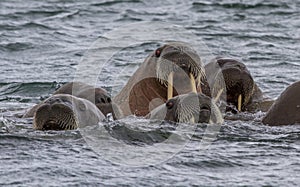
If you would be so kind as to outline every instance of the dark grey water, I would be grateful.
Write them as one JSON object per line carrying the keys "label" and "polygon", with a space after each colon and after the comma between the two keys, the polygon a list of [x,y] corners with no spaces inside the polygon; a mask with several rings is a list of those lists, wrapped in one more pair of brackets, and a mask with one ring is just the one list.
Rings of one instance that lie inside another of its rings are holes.
{"label": "dark grey water", "polygon": [[[300,60],[300,2],[291,0],[283,1],[197,1],[97,1],[81,2],[73,0],[63,1],[1,0],[0,5],[0,62],[1,66],[0,83],[0,186],[74,186],[95,185],[160,186],[164,185],[175,186],[189,186],[193,185],[210,186],[297,186],[300,181],[300,126],[274,127],[264,126],[259,122],[264,113],[257,113],[248,121],[226,121],[215,141],[209,146],[208,150],[198,150],[203,131],[196,131],[193,139],[186,147],[169,159],[154,166],[131,167],[121,166],[98,154],[85,142],[79,131],[55,132],[41,132],[32,130],[32,121],[15,117],[29,107],[49,96],[61,83],[74,80],[77,65],[81,63],[85,53],[95,41],[107,32],[124,27],[128,24],[146,21],[162,21],[180,26],[197,35],[196,41],[203,41],[215,56],[230,56],[243,60],[250,70],[256,82],[269,97],[275,98],[290,84],[299,80]],[[119,88],[153,48],[152,44],[142,44],[132,48],[126,48],[118,54],[99,76],[97,84],[110,90]],[[119,75],[122,69],[129,68],[127,75]],[[131,123],[144,121],[139,119],[132,119]],[[194,42],[194,38],[185,42]],[[128,56],[134,61],[127,61]],[[117,86],[112,80],[117,79]],[[156,38],[145,38],[152,41]]]}

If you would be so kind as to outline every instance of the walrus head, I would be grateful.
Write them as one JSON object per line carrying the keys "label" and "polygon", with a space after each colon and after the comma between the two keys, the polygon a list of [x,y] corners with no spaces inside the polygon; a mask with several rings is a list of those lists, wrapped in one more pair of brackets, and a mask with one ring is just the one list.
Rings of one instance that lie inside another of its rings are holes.
{"label": "walrus head", "polygon": [[272,126],[289,125],[296,124],[300,124],[300,94],[299,96],[300,90],[300,81],[299,81],[292,84],[285,89],[276,100],[263,118],[261,123]]}
{"label": "walrus head", "polygon": [[243,111],[245,107],[249,102],[254,92],[255,86],[254,81],[248,69],[243,63],[238,61],[234,59],[226,58],[216,58],[216,64],[220,69],[216,75],[215,79],[215,83],[212,88],[213,92],[218,92],[216,91],[222,89],[226,90],[225,98],[223,98],[227,103],[235,106],[238,111]]}
{"label": "walrus head", "polygon": [[190,93],[181,95],[180,95],[170,99],[164,104],[156,108],[152,111],[148,117],[151,119],[158,119],[182,123],[222,123],[223,121],[222,115],[219,109],[211,98],[203,94],[199,93]]}
{"label": "walrus head", "polygon": [[70,82],[66,84],[65,84],[57,90],[54,94],[69,94],[77,97],[86,99],[90,101],[95,104],[98,108],[106,117],[108,113],[112,113],[113,118],[117,120],[117,117],[121,115],[120,112],[113,102],[110,96],[106,90],[104,88],[96,87],[86,84],[82,82]]}
{"label": "walrus head", "polygon": [[122,90],[113,99],[116,104],[119,105],[120,109],[125,116],[130,115],[145,116],[153,109],[175,96],[192,92],[204,93],[210,96],[210,90],[204,71],[204,67],[200,58],[195,50],[194,50],[185,43],[173,42],[164,45],[158,48],[151,53],[130,78]]}
{"label": "walrus head", "polygon": [[59,94],[60,95],[55,95],[48,99],[44,101],[44,103],[39,107],[35,113],[34,118],[34,128],[38,130],[71,130],[75,129],[79,127],[78,120],[74,111],[73,108],[72,100],[70,96]]}
{"label": "walrus head", "polygon": [[157,58],[156,73],[160,83],[168,87],[168,99],[173,98],[173,87],[176,89],[181,88],[176,92],[179,94],[191,92],[197,92],[197,87],[201,94],[201,86],[200,88],[201,80],[205,77],[205,73],[202,61],[195,50],[190,47],[186,44],[177,42],[172,42],[174,43],[169,43],[155,50],[154,57]]}
{"label": "walrus head", "polygon": [[121,115],[119,110],[115,103],[112,100],[110,96],[107,92],[107,91],[101,88],[90,88],[83,90],[79,93],[77,97],[83,98],[88,100],[95,104],[98,109],[105,115],[103,116],[107,116],[107,114],[111,113],[113,118],[116,119],[118,119]]}

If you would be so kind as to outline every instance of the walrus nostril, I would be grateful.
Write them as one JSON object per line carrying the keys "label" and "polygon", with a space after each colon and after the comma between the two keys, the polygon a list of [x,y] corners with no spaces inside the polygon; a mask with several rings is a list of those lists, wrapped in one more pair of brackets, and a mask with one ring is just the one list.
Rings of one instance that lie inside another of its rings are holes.
{"label": "walrus nostril", "polygon": [[111,98],[109,96],[107,99],[108,104],[109,103],[111,103]]}
{"label": "walrus nostril", "polygon": [[211,112],[208,107],[204,106],[206,107],[201,107],[201,109],[199,115],[199,123],[208,123],[210,118]]}
{"label": "walrus nostril", "polygon": [[101,102],[104,103],[106,103],[104,98],[101,98]]}
{"label": "walrus nostril", "polygon": [[166,103],[166,107],[169,109],[172,109],[174,105],[174,102],[173,101],[169,101]]}

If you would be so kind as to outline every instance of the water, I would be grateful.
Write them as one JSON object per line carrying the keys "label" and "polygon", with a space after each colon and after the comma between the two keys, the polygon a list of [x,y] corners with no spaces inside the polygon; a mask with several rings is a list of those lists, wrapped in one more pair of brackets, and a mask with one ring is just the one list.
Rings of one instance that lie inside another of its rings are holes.
{"label": "water", "polygon": [[[196,41],[203,41],[214,55],[234,57],[243,60],[251,72],[256,82],[269,97],[276,98],[290,84],[299,80],[300,60],[299,46],[300,32],[300,3],[296,1],[266,1],[258,0],[249,2],[243,1],[161,1],[99,1],[79,2],[71,0],[67,1],[41,1],[1,0],[0,5],[0,62],[1,66],[0,87],[0,185],[7,186],[77,186],[90,185],[159,186],[163,185],[176,186],[189,186],[194,185],[213,186],[295,186],[299,184],[300,126],[270,127],[262,125],[260,120],[264,114],[258,113],[251,116],[251,120],[226,121],[215,141],[205,151],[198,148],[204,131],[196,130],[193,139],[186,147],[169,159],[156,165],[136,167],[121,166],[98,154],[86,143],[78,130],[63,132],[42,132],[32,130],[32,119],[21,119],[15,116],[21,114],[27,109],[50,95],[62,83],[71,81],[75,78],[76,69],[93,42],[110,31],[124,27],[129,24],[145,21],[163,21],[181,26],[197,36]],[[119,90],[146,55],[156,47],[155,42],[123,49],[111,59],[112,63],[108,65],[98,78],[97,84],[111,90]],[[144,123],[143,119],[128,119],[130,123]],[[125,66],[127,71],[119,73]]]}

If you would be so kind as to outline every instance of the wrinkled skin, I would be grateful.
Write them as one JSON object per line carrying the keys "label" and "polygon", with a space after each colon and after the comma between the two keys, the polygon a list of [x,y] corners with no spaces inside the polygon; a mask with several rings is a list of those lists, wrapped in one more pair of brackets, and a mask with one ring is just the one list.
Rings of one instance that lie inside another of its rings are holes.
{"label": "wrinkled skin", "polygon": [[212,89],[212,94],[214,98],[223,88],[223,92],[220,99],[226,102],[226,111],[237,112],[238,106],[238,98],[241,94],[241,111],[255,112],[258,111],[267,111],[271,105],[272,105],[273,101],[263,96],[263,94],[252,78],[251,74],[245,65],[241,62],[237,60],[229,58],[216,58],[206,65],[205,64],[205,69],[207,76],[208,81]]}
{"label": "wrinkled skin", "polygon": [[151,111],[151,112],[147,117],[151,119],[156,119],[165,120],[173,122],[186,123],[222,123],[223,121],[222,115],[219,109],[211,98],[203,94],[190,93],[188,94],[183,94],[170,99],[164,104],[158,107]]}
{"label": "wrinkled skin", "polygon": [[279,97],[274,103],[263,119],[262,122],[267,125],[274,126],[286,125],[299,124],[300,122],[300,81],[294,83],[288,87],[286,89]]}
{"label": "wrinkled skin", "polygon": [[87,100],[70,95],[66,94],[57,94],[47,99],[38,106],[34,115],[34,129],[39,130],[71,130],[84,127],[90,125],[97,125],[100,120],[104,119],[104,115],[100,111],[94,104]]}
{"label": "wrinkled skin", "polygon": [[195,79],[196,90],[204,93],[208,95],[210,94],[208,85],[205,76],[203,65],[200,58],[194,50],[184,43],[177,43],[169,43],[153,51],[146,59],[132,76],[124,87],[113,100],[121,109],[124,116],[131,115],[144,116],[150,112],[154,108],[164,103],[168,100],[168,76],[172,72],[174,73],[173,82],[173,92],[172,97],[177,95],[191,92],[192,88],[191,80],[189,76],[192,75]]}

